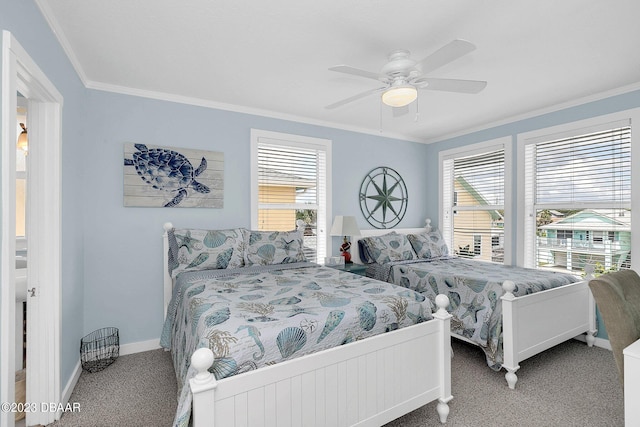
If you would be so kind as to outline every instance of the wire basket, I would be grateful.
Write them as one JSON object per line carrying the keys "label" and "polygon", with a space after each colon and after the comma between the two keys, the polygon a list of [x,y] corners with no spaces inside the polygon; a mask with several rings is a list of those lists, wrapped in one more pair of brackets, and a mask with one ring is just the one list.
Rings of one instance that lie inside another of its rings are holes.
{"label": "wire basket", "polygon": [[119,332],[117,328],[111,327],[95,330],[81,339],[80,351],[81,357],[81,364],[83,369],[91,373],[101,371],[113,363],[119,355]]}

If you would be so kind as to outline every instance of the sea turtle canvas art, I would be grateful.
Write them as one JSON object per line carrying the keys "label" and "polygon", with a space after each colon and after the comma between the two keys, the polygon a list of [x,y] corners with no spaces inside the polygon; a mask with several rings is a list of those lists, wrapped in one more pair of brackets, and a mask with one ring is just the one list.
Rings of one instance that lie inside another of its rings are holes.
{"label": "sea turtle canvas art", "polygon": [[153,207],[200,207],[223,208],[223,153],[199,150],[184,149],[161,147],[137,143],[138,144],[125,144],[124,163],[124,206]]}

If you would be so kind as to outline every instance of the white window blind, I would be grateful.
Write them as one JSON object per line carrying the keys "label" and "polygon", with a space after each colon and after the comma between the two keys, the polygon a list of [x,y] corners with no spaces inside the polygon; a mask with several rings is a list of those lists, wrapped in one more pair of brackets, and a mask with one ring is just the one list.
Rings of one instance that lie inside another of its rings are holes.
{"label": "white window blind", "polygon": [[324,259],[326,252],[326,226],[327,172],[327,153],[323,146],[302,145],[266,138],[259,138],[257,146],[258,230],[288,231],[296,229],[298,220],[304,222],[304,250],[308,260],[315,262]]}
{"label": "white window blind", "polygon": [[446,159],[442,162],[443,178],[443,236],[449,245],[451,252],[460,256],[502,263],[504,259],[504,206],[505,184],[505,148],[495,148],[465,156],[460,154]]}
{"label": "white window blind", "polygon": [[549,137],[545,140],[529,143],[525,148],[525,266],[581,271],[587,263],[593,264],[601,271],[629,268],[631,257],[631,127],[627,125],[608,127],[571,136]]}

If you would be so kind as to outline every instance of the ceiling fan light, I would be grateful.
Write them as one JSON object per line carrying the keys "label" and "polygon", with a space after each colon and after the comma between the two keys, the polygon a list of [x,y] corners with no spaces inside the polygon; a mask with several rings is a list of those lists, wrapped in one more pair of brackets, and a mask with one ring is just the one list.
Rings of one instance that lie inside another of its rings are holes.
{"label": "ceiling fan light", "polygon": [[412,86],[408,86],[398,86],[390,88],[383,92],[382,96],[382,100],[384,104],[393,107],[403,107],[411,103],[417,99],[417,89]]}

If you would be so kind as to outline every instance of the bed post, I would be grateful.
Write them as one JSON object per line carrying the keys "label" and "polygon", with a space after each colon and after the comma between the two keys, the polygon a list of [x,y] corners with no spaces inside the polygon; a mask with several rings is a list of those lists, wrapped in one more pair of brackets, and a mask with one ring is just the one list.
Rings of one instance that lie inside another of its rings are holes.
{"label": "bed post", "polygon": [[193,378],[189,380],[192,396],[192,418],[194,427],[207,426],[214,426],[215,406],[215,390],[217,386],[217,382],[213,374],[208,371],[214,361],[214,353],[208,348],[204,347],[197,350],[191,355],[191,366],[195,368],[197,373]]}
{"label": "bed post", "polygon": [[[586,334],[586,341],[588,346],[591,347],[595,344],[595,337],[597,333],[596,314],[595,300],[590,290],[587,285],[589,296],[588,300],[589,308],[589,324],[590,328]],[[586,264],[584,268],[585,274],[585,280],[588,286],[589,281],[594,278],[595,268],[593,264]]]}
{"label": "bed post", "polygon": [[518,379],[515,373],[520,367],[517,363],[516,357],[517,341],[517,337],[513,329],[514,319],[518,318],[517,305],[513,304],[515,297],[513,293],[515,289],[515,283],[509,280],[505,280],[502,286],[505,292],[501,298],[502,302],[503,330],[503,362],[502,367],[507,370],[505,377],[510,389],[514,389]]}
{"label": "bed post", "polygon": [[440,294],[436,298],[436,304],[438,308],[437,312],[432,316],[440,321],[441,339],[442,352],[441,353],[442,359],[439,371],[440,377],[440,395],[436,409],[439,415],[441,423],[445,424],[450,411],[448,403],[453,397],[451,394],[451,347],[450,320],[452,316],[447,312],[446,308],[450,305],[449,299],[446,295]]}
{"label": "bed post", "polygon": [[170,275],[168,271],[168,251],[169,247],[168,240],[168,233],[173,227],[172,223],[168,222],[163,225],[164,230],[163,235],[163,269],[164,291],[164,309],[163,314],[166,318],[167,310],[168,306],[172,296],[172,280]]}
{"label": "bed post", "polygon": [[431,220],[430,218],[426,218],[425,221],[425,227],[424,227],[427,232],[431,231],[432,229],[431,224]]}

